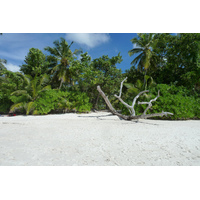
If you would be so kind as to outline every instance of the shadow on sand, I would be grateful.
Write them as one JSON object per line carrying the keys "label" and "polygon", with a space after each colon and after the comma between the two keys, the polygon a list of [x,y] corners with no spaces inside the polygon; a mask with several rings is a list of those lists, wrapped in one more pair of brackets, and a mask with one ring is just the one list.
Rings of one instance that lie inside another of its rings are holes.
{"label": "shadow on sand", "polygon": [[[105,114],[103,115],[99,114],[101,115],[91,116],[79,116],[77,117],[86,118],[97,118],[99,120],[113,120],[115,121],[119,119],[124,123],[122,124],[131,124],[135,123],[133,124],[137,123],[135,124],[139,123],[143,124],[154,125],[158,126],[161,124],[150,123],[146,121],[145,122],[143,118],[143,121],[139,121],[141,120],[139,119],[128,121],[127,119],[127,121],[123,119],[112,114],[105,115]],[[107,117],[111,117],[109,116],[118,117],[116,118],[105,118]]]}

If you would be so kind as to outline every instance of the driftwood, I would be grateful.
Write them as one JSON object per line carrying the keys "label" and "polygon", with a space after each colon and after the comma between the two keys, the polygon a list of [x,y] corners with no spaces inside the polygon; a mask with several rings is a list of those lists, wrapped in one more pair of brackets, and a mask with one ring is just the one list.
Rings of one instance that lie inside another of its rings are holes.
{"label": "driftwood", "polygon": [[102,97],[103,97],[106,103],[112,114],[116,115],[121,118],[127,120],[140,119],[144,119],[153,117],[162,116],[173,115],[173,113],[167,112],[162,111],[162,113],[146,114],[147,110],[152,106],[152,102],[157,100],[157,99],[160,95],[158,90],[158,96],[150,101],[151,102],[138,102],[138,104],[148,104],[148,107],[147,107],[142,115],[136,115],[135,112],[134,107],[136,103],[136,101],[139,97],[141,95],[144,93],[149,92],[148,90],[143,91],[138,94],[133,100],[132,105],[129,105],[122,100],[121,97],[123,85],[124,81],[128,78],[125,78],[121,83],[120,91],[119,96],[115,95],[114,96],[120,100],[122,104],[123,104],[126,106],[130,113],[130,116],[126,115],[123,115],[116,111],[113,107],[108,98],[101,89],[100,86],[97,86],[97,89]]}

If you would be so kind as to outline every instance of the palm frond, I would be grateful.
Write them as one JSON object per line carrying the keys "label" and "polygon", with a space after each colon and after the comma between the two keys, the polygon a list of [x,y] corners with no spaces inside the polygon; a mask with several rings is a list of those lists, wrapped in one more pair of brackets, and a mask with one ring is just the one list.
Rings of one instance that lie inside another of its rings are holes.
{"label": "palm frond", "polygon": [[24,102],[20,102],[20,103],[15,104],[11,106],[10,110],[11,112],[15,112],[17,110],[24,108]]}
{"label": "palm frond", "polygon": [[134,87],[131,88],[127,90],[129,91],[126,91],[130,94],[134,94],[135,95],[139,93],[140,91],[138,88]]}
{"label": "palm frond", "polygon": [[129,89],[135,86],[131,83],[124,83],[124,86]]}
{"label": "palm frond", "polygon": [[14,95],[16,96],[23,95],[25,94],[26,96],[27,92],[26,90],[16,90],[18,91],[13,91],[15,92],[11,93],[11,96],[15,96]]}
{"label": "palm frond", "polygon": [[75,52],[74,50],[73,54],[78,55],[84,52],[80,49],[75,49]]}
{"label": "palm frond", "polygon": [[49,81],[49,76],[46,74],[44,74],[40,80],[40,85],[44,85],[48,83]]}
{"label": "palm frond", "polygon": [[35,115],[36,115],[40,114],[38,110],[34,110],[32,114]]}
{"label": "palm frond", "polygon": [[143,48],[134,48],[128,51],[129,56],[131,56],[137,53],[143,52]]}
{"label": "palm frond", "polygon": [[51,88],[51,87],[52,86],[48,85],[44,87],[39,91],[42,92],[48,90],[52,89]]}
{"label": "palm frond", "polygon": [[133,65],[137,65],[140,61],[141,59],[144,55],[143,51],[142,53],[137,56],[131,63]]}
{"label": "palm frond", "polygon": [[143,86],[143,82],[142,81],[138,79],[135,84],[135,88],[136,87],[141,90]]}
{"label": "palm frond", "polygon": [[26,104],[26,115],[28,115],[35,107],[35,103],[34,102],[30,102]]}

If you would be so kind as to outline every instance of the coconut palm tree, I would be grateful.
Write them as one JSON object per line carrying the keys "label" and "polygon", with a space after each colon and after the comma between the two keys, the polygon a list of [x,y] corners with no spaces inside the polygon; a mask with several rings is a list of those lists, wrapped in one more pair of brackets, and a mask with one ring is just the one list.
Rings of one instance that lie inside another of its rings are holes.
{"label": "coconut palm tree", "polygon": [[71,64],[74,59],[74,55],[78,55],[78,54],[82,53],[82,50],[78,50],[76,49],[73,53],[70,49],[70,48],[74,42],[71,42],[71,44],[69,46],[65,39],[61,37],[60,39],[61,41],[58,40],[54,41],[54,43],[55,47],[46,47],[45,50],[49,52],[51,55],[55,57],[57,61],[57,65],[52,67],[50,70],[51,70],[54,80],[55,78],[59,81],[60,81],[59,89],[62,87],[63,83],[70,83],[72,82],[71,77],[70,70],[69,68]]}
{"label": "coconut palm tree", "polygon": [[149,69],[154,69],[159,61],[159,57],[157,55],[154,50],[155,50],[157,42],[158,42],[157,37],[154,36],[156,35],[152,33],[146,34],[140,34],[142,33],[138,34],[138,38],[135,38],[131,39],[131,41],[134,45],[135,47],[128,52],[130,56],[132,56],[138,54],[131,63],[132,64],[137,66],[139,71],[144,71],[144,73],[146,76],[148,68]]}
{"label": "coconut palm tree", "polygon": [[22,90],[18,90],[12,93],[11,96],[11,100],[12,98],[15,102],[15,104],[11,106],[10,111],[13,112],[17,110],[25,110],[27,115],[28,115],[32,110],[34,115],[35,113],[36,115],[37,111],[33,109],[35,109],[35,100],[40,97],[40,94],[45,91],[51,89],[51,86],[47,84],[49,80],[49,78],[46,74],[41,78],[36,76],[33,78],[29,75],[25,75],[25,78],[27,82],[27,86]]}

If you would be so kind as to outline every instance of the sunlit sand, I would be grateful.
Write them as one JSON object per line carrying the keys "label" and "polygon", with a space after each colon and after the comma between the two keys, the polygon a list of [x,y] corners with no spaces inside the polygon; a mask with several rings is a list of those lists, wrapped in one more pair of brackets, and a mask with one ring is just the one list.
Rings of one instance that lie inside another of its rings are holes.
{"label": "sunlit sand", "polygon": [[86,165],[93,166],[111,166],[115,165],[124,166],[153,166],[200,165],[200,120],[176,121],[154,120],[125,121],[107,112],[97,112],[99,113],[81,114],[68,114],[37,116],[28,116],[0,117],[0,166],[8,166],[12,165],[17,166],[76,166],[74,165],[82,166]]}

